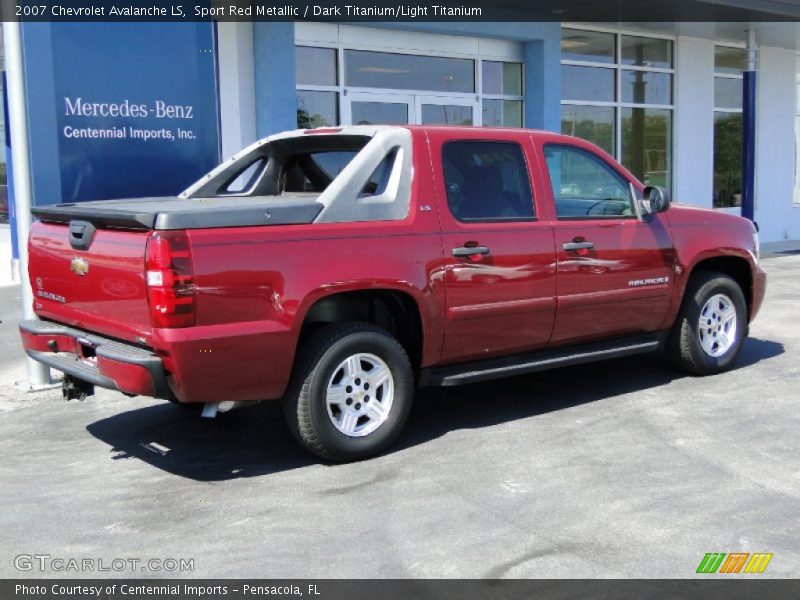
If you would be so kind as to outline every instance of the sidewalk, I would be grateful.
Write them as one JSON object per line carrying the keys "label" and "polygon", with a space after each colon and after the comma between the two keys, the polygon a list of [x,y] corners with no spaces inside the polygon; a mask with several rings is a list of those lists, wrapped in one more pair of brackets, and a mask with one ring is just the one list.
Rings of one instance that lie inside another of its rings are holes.
{"label": "sidewalk", "polygon": [[60,389],[50,390],[43,392],[29,393],[13,387],[15,382],[27,383],[27,378],[25,356],[20,343],[17,325],[21,318],[21,287],[17,285],[0,287],[0,412],[11,410],[40,400],[46,397],[54,396],[60,398]]}
{"label": "sidewalk", "polygon": [[762,258],[767,258],[785,255],[800,253],[800,240],[785,240],[787,241],[765,243],[761,245],[761,254]]}

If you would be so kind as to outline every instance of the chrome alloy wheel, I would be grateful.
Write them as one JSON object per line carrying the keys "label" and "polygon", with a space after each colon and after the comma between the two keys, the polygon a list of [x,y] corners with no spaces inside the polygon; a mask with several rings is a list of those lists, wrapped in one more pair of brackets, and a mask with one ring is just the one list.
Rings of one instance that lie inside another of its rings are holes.
{"label": "chrome alloy wheel", "polygon": [[368,353],[359,353],[346,358],[335,370],[327,386],[326,399],[327,410],[330,420],[338,431],[350,437],[362,437],[370,434],[380,427],[389,416],[394,396],[394,379],[386,363],[376,355]]}
{"label": "chrome alloy wheel", "polygon": [[699,315],[698,334],[701,346],[707,355],[715,358],[725,354],[735,343],[737,331],[737,319],[736,310],[733,302],[726,294],[715,294],[706,301]]}

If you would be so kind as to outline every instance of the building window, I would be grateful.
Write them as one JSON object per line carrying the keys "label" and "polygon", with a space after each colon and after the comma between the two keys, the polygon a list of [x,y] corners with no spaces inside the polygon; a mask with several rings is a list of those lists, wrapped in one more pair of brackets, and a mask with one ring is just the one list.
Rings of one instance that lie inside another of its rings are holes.
{"label": "building window", "polygon": [[335,48],[296,46],[297,121],[298,128],[312,128],[326,126],[334,126],[339,124],[339,81],[337,52]]}
{"label": "building window", "polygon": [[615,157],[646,184],[671,187],[672,131],[674,65],[672,40],[564,27],[562,31],[561,52],[562,86],[561,131],[593,142]]}
{"label": "building window", "polygon": [[345,84],[349,87],[432,91],[454,93],[471,93],[475,91],[474,60],[464,59],[355,50],[344,50]]}
{"label": "building window", "polygon": [[484,60],[481,62],[482,78],[482,125],[487,126],[514,127],[519,128],[523,126],[522,108],[523,88],[523,67],[521,63]]}
{"label": "building window", "polygon": [[[523,63],[504,60],[423,55],[323,46],[297,45],[296,49],[297,123],[299,129],[350,124],[404,124],[408,123],[477,125],[519,128],[523,126]],[[390,89],[389,95],[381,92]]]}
{"label": "building window", "polygon": [[715,46],[714,93],[714,145],[713,204],[714,208],[734,207],[741,206],[743,121],[742,117],[743,77],[747,57],[745,49],[725,46]]}

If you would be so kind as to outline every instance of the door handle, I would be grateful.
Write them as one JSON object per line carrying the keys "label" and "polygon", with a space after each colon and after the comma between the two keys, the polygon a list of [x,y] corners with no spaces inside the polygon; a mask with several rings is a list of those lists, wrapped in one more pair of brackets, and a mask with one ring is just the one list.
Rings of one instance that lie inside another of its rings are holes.
{"label": "door handle", "polygon": [[571,242],[567,242],[562,245],[562,248],[566,251],[575,251],[593,249],[595,245],[591,242],[585,241],[575,241]]}
{"label": "door handle", "polygon": [[489,254],[489,247],[474,245],[476,246],[467,246],[457,247],[452,249],[452,255],[455,257],[468,257],[476,255],[485,255]]}

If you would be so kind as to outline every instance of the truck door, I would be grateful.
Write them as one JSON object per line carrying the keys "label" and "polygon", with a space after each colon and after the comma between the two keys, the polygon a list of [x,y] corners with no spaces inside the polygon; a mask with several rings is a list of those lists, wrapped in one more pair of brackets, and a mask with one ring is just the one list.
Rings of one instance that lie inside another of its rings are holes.
{"label": "truck door", "polygon": [[490,141],[482,130],[459,132],[455,139],[451,130],[432,130],[429,135],[444,243],[446,310],[443,361],[453,362],[474,360],[504,354],[533,350],[547,345],[553,325],[555,312],[555,268],[552,223],[538,221],[530,168],[535,162],[529,139],[512,132],[492,135]]}
{"label": "truck door", "polygon": [[545,143],[542,150],[550,180],[556,218],[554,226],[557,261],[558,305],[551,345],[559,345],[600,338],[655,331],[660,327],[671,304],[674,268],[673,244],[663,214],[653,215],[644,223],[637,218],[629,191],[630,180],[617,168],[587,147]]}

